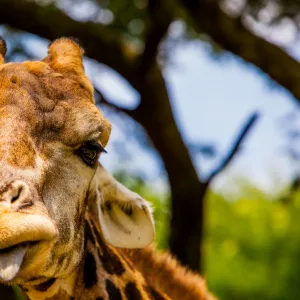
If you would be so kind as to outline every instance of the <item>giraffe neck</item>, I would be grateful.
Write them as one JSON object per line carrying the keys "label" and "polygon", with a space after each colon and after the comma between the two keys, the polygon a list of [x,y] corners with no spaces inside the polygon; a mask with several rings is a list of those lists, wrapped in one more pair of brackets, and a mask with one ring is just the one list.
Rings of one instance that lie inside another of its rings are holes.
{"label": "giraffe neck", "polygon": [[190,300],[217,300],[213,295],[209,293],[205,280],[197,274],[185,268],[167,252],[163,253],[158,253],[152,245],[148,247],[143,249],[128,250],[130,249],[123,249],[122,252],[133,262],[135,266],[143,275],[146,281],[150,282],[153,287],[159,289],[168,295],[171,299]]}
{"label": "giraffe neck", "polygon": [[81,264],[68,278],[52,278],[33,284],[23,286],[22,289],[31,300],[69,300],[86,299],[107,300],[111,299],[118,300],[139,300],[143,299],[148,300],[152,299],[165,300],[171,299],[169,297],[157,291],[147,283],[141,274],[133,265],[131,261],[127,258],[125,254],[106,244],[102,238],[96,221],[87,214],[85,221],[85,250]]}

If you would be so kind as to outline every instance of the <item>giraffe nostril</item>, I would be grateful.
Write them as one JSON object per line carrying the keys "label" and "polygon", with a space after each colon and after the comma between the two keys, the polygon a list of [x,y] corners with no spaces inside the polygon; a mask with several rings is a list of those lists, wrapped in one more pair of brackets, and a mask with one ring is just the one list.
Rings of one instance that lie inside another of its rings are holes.
{"label": "giraffe nostril", "polygon": [[21,185],[16,192],[16,193],[11,199],[11,203],[13,203],[19,199],[22,192],[23,188]]}

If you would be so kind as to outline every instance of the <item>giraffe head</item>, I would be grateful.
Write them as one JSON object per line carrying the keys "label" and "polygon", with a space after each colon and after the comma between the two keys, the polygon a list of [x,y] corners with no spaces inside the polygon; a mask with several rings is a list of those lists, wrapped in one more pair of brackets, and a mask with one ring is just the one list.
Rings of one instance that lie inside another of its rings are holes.
{"label": "giraffe head", "polygon": [[4,63],[4,59],[6,47],[4,41],[0,38],[0,282],[22,284],[36,279],[68,276],[81,261],[84,245],[84,216],[87,209],[98,215],[102,235],[107,242],[113,245],[128,248],[144,247],[152,241],[154,236],[152,216],[147,202],[114,180],[97,161],[108,141],[111,127],[94,103],[92,85],[84,73],[83,60],[83,50],[72,39],[62,38],[50,44],[47,57],[41,61],[17,63]]}

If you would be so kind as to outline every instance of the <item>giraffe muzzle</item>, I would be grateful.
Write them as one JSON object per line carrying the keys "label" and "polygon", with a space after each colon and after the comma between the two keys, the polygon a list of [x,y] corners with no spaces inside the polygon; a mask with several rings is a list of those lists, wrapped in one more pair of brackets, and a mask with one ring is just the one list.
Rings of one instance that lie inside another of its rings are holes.
{"label": "giraffe muzzle", "polygon": [[40,215],[27,214],[15,212],[16,213],[10,213],[0,214],[0,281],[9,281],[15,278],[20,269],[27,251],[30,247],[44,241],[56,239],[57,233],[57,228],[48,217]]}

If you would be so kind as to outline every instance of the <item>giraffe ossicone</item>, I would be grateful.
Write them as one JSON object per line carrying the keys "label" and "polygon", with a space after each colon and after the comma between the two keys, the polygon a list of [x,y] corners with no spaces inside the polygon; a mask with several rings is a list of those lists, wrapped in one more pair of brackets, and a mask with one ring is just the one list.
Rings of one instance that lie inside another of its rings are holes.
{"label": "giraffe ossicone", "polygon": [[[83,50],[76,42],[68,38],[61,38],[51,43],[46,57],[41,61],[26,61],[22,63],[5,63],[6,43],[0,38],[0,283],[19,285],[29,299],[116,299],[211,299],[204,282],[200,277],[190,273],[178,265],[168,256],[169,264],[164,260],[155,260],[156,254],[150,259],[148,245],[153,242],[155,234],[151,208],[148,202],[115,180],[97,160],[109,140],[111,126],[94,103],[93,86],[85,74],[83,63]],[[153,268],[143,270],[143,262],[152,261]],[[138,253],[133,250],[123,250],[120,248],[143,248]],[[186,282],[181,281],[179,274],[185,274]],[[160,274],[154,276],[156,267],[161,269]],[[143,254],[145,259],[134,259]],[[193,281],[193,288],[189,287]]]}

